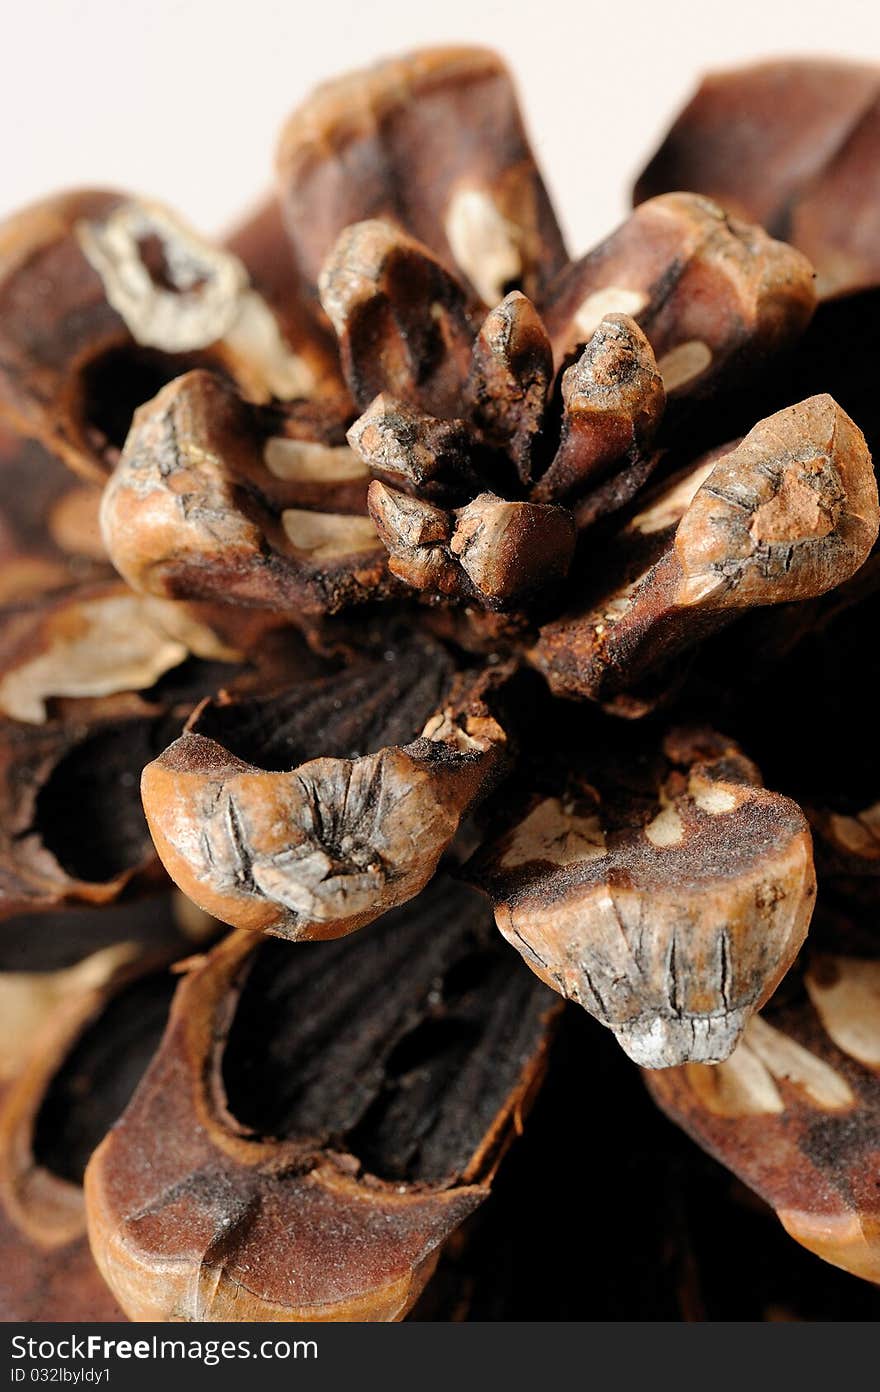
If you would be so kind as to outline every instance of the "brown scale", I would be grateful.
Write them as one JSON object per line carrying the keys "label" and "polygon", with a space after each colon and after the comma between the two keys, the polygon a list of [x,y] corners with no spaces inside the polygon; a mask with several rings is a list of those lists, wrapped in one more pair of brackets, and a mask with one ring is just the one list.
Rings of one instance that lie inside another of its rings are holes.
{"label": "brown scale", "polygon": [[749,1017],[767,999],[798,953],[815,904],[815,879],[807,821],[794,803],[761,787],[759,771],[733,742],[708,729],[649,729],[597,718],[579,722],[561,702],[550,702],[542,716],[554,740],[563,737],[565,754],[532,750],[532,766],[516,790],[502,790],[484,818],[485,840],[462,874],[492,897],[499,929],[541,978],[609,1026],[632,1058],[650,1068],[667,1068],[686,1059],[720,1059],[731,1053]]}
{"label": "brown scale", "polygon": [[876,1283],[880,1274],[880,1219],[877,1200],[880,1159],[880,1024],[876,933],[870,941],[842,917],[820,916],[814,941],[766,1009],[747,1027],[740,1046],[726,1063],[712,1067],[691,1064],[650,1077],[649,1087],[663,1109],[770,1204],[791,1236],[832,1264]]}
{"label": "brown scale", "polygon": [[396,588],[387,575],[382,547],[366,514],[367,470],[345,443],[343,421],[336,407],[256,407],[215,374],[202,371],[181,376],[139,411],[103,500],[102,517],[108,549],[117,569],[134,589],[160,595],[265,609],[295,621],[299,613],[334,612],[342,607],[386,596]]}
{"label": "brown scale", "polygon": [[445,649],[425,636],[393,640],[381,656],[357,658],[349,670],[292,685],[267,698],[210,702],[195,713],[184,734],[144,771],[143,797],[152,836],[166,869],[191,898],[229,923],[293,938],[332,938],[355,930],[417,893],[427,882],[465,814],[496,778],[504,758],[505,736],[492,711],[493,693],[510,675],[504,666],[456,674]]}
{"label": "brown scale", "polygon": [[237,1318],[398,1319],[406,1313],[432,1270],[442,1244],[487,1195],[494,1171],[542,1074],[553,999],[497,944],[483,901],[441,877],[421,897],[387,917],[376,931],[328,945],[290,948],[235,934],[183,980],[165,1042],[125,1117],[93,1159],[87,1177],[91,1240],[98,1262],[130,1316],[222,1321],[234,1309]]}
{"label": "brown scale", "polygon": [[880,136],[880,67],[819,58],[767,62],[713,74],[704,79],[637,180],[633,195],[635,204],[669,190],[686,188],[710,195],[732,213],[761,222],[775,235],[801,249],[817,268],[819,293],[825,298],[878,284],[877,225],[869,190],[875,177]]}

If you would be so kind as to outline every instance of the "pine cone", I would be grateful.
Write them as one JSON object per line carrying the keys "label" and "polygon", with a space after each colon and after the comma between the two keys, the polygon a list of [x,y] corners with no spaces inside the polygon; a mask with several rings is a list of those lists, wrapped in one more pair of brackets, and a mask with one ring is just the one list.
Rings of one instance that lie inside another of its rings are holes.
{"label": "pine cone", "polygon": [[[579,261],[569,260],[503,64],[483,50],[420,52],[325,85],[288,121],[279,145],[277,194],[221,246],[212,246],[164,207],[114,191],[70,193],[26,210],[0,230],[0,463],[5,479],[0,551],[0,907],[8,1036],[0,1063],[0,1246],[22,1273],[0,1296],[14,1318],[142,1318],[270,1320],[501,1317],[541,1296],[511,1290],[486,1303],[505,1211],[516,1224],[523,1185],[550,1181],[554,1081],[603,1059],[608,1128],[621,1097],[641,1116],[629,1073],[575,1006],[610,1029],[662,1108],[769,1203],[798,1242],[845,1270],[880,1283],[879,980],[869,928],[880,861],[868,632],[879,592],[875,302],[878,72],[823,63],[775,64],[707,80],[639,181],[628,221]],[[734,1317],[693,1255],[693,1218],[664,1238],[681,1249],[663,1318]],[[697,1153],[657,1131],[682,1213]],[[540,1090],[549,1065],[548,1093],[487,1204],[499,1165]],[[800,1278],[759,1311],[799,1306]],[[715,1172],[715,1206],[738,1203]],[[658,1239],[651,1269],[667,1280]]]}

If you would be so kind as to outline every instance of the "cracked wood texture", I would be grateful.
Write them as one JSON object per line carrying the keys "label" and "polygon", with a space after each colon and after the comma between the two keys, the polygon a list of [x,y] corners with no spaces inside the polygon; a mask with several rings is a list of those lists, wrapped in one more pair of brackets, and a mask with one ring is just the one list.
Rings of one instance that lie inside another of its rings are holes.
{"label": "cracked wood texture", "polygon": [[664,1068],[689,1060],[716,1060],[730,1055],[750,1015],[767,999],[796,956],[813,912],[816,890],[808,823],[793,801],[761,788],[758,772],[733,743],[710,731],[673,729],[660,741],[627,725],[599,719],[585,723],[554,702],[541,716],[555,732],[566,731],[565,756],[542,746],[532,752],[534,791],[500,797],[484,844],[464,869],[464,876],[491,896],[499,929],[532,969],[560,994],[577,1002],[611,1029],[630,1058],[650,1068]]}
{"label": "cracked wood texture", "polygon": [[801,966],[787,977],[769,1006],[747,1026],[742,1042],[727,1062],[714,1066],[692,1065],[649,1076],[648,1085],[657,1103],[695,1139],[770,1203],[788,1233],[812,1252],[860,1277],[880,1283],[880,982],[873,925],[865,932],[843,918],[819,924]]}
{"label": "cracked wood texture", "polygon": [[864,563],[877,537],[880,516],[874,471],[863,434],[829,396],[816,396],[761,421],[738,446],[728,451],[714,451],[665,485],[610,543],[581,606],[544,627],[530,657],[557,693],[608,701],[634,687],[747,608],[811,598],[845,581]]}
{"label": "cracked wood texture", "polygon": [[530,495],[537,501],[557,501],[595,485],[616,464],[619,469],[647,454],[665,409],[666,393],[651,346],[638,325],[625,315],[615,314],[603,317],[576,362],[562,374],[561,385],[563,412],[559,446],[552,460]]}
{"label": "cracked wood texture", "polygon": [[199,708],[181,738],[143,771],[143,802],[156,848],[169,874],[196,903],[230,924],[292,938],[331,938],[353,931],[415,895],[431,877],[468,808],[487,791],[503,762],[506,737],[491,712],[493,688],[505,670],[456,674],[446,650],[426,637],[411,637],[390,645],[382,657],[357,660],[346,670],[242,701],[220,698]]}
{"label": "cracked wood texture", "polygon": [[529,604],[545,593],[557,590],[567,574],[574,555],[576,536],[574,517],[564,508],[540,503],[508,501],[489,492],[481,493],[464,507],[448,511],[374,480],[368,491],[368,506],[379,537],[389,551],[389,570],[402,581],[416,589],[470,601],[493,611]]}
{"label": "cracked wood texture", "polygon": [[108,551],[118,571],[135,590],[261,608],[295,620],[298,613],[334,612],[343,606],[384,596],[395,588],[387,574],[384,550],[366,513],[367,469],[345,442],[343,425],[336,408],[284,412],[256,407],[217,375],[202,371],[182,375],[137,412],[117,469],[104,492],[100,519]]}
{"label": "cracked wood texture", "polygon": [[487,1196],[495,1169],[542,1075],[553,999],[500,948],[480,898],[440,877],[419,899],[387,916],[373,932],[329,944],[294,947],[236,933],[183,979],[163,1045],[123,1119],[89,1164],[86,1183],[91,1244],[107,1282],[132,1319],[396,1320],[404,1316],[430,1275],[443,1242]]}
{"label": "cracked wood texture", "polygon": [[877,285],[880,273],[878,205],[880,137],[880,66],[816,59],[772,61],[707,75],[638,179],[633,194],[634,203],[683,187],[710,195],[731,212],[764,224],[770,232],[802,250],[817,268],[819,294],[828,297]]}

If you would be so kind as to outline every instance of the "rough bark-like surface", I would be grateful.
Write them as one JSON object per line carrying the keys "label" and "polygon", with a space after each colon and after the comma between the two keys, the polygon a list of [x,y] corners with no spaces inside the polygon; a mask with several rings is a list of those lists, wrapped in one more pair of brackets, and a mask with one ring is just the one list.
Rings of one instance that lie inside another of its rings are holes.
{"label": "rough bark-like surface", "polygon": [[104,493],[101,516],[105,542],[116,567],[134,589],[157,594],[252,606],[295,619],[300,612],[323,613],[380,596],[390,589],[384,551],[366,512],[367,468],[346,444],[337,414],[264,411],[241,398],[232,386],[210,373],[196,371],[176,380],[138,411],[119,464]]}
{"label": "rough bark-like surface", "polygon": [[484,320],[474,345],[472,367],[466,391],[474,424],[486,441],[509,454],[522,484],[528,484],[533,475],[542,441],[543,419],[553,381],[552,347],[541,319],[531,302],[520,292],[514,290]]}
{"label": "rough bark-like surface", "polygon": [[698,463],[686,477],[675,479],[645,507],[609,545],[600,594],[592,594],[582,608],[544,627],[531,657],[557,692],[604,700],[625,692],[744,609],[808,598],[826,591],[850,577],[862,565],[877,537],[879,515],[875,477],[863,435],[829,396],[812,398],[760,422],[736,449]]}
{"label": "rough bark-like surface", "polygon": [[[31,207],[0,228],[0,957],[0,1077],[13,1086],[43,1020],[60,1022],[92,969],[80,958],[120,944],[109,919],[175,878],[180,925],[196,944],[219,918],[248,931],[197,968],[155,1073],[96,1168],[95,1245],[128,1309],[157,1318],[401,1318],[452,1232],[459,1272],[481,1222],[497,1233],[488,1304],[465,1273],[455,1316],[492,1307],[516,1318],[573,1309],[548,1244],[519,1243],[530,1219],[521,1194],[547,1192],[547,1170],[518,1186],[513,1206],[460,1230],[459,1220],[487,1190],[480,1169],[518,1123],[519,1085],[539,1055],[536,972],[573,1001],[593,1083],[610,1051],[671,1072],[721,1059],[723,1097],[804,1088],[845,1123],[818,1143],[839,1247],[852,1269],[875,1275],[873,1114],[778,1036],[758,1016],[803,940],[819,876],[821,976],[805,986],[834,1046],[875,1072],[873,927],[880,904],[880,760],[875,733],[878,496],[869,451],[880,441],[878,219],[880,68],[779,62],[709,80],[653,165],[657,191],[591,253],[569,263],[502,62],[472,48],[411,54],[325,86],[293,116],[281,144],[278,192],[214,247],[160,205],[114,192],[72,192]],[[648,1255],[665,1310],[814,1314],[835,1273],[775,1301],[746,1271],[734,1199],[703,1227],[727,1295],[703,1303],[682,1194],[702,1160],[695,1149],[667,1187],[648,1127],[649,1172],[632,1160],[641,1129],[618,1098],[620,1184],[608,1152],[579,1176],[556,1144],[553,1176],[573,1250],[610,1250],[596,1309],[635,1313],[619,1251]],[[31,1131],[0,1147],[0,1257],[21,1271],[21,1313],[61,1314],[59,1275],[23,1235],[22,1223],[62,1224],[80,1203],[78,1235],[52,1249],[71,1268],[71,1310],[84,1317],[93,1278],[82,1258],[80,1178],[87,1157],[125,1099],[118,1083],[140,1048],[125,1032],[150,1014],[126,995],[99,1012],[111,1042],[85,1028],[47,1082]],[[465,864],[533,974],[481,920],[464,955],[446,947],[472,923],[468,901],[435,878]],[[503,1302],[507,1240],[543,1290],[515,1312]],[[573,1193],[602,1194],[609,1213],[588,1236]],[[616,1089],[610,1070],[589,1097],[596,1116]],[[784,1169],[792,1133],[762,1135]],[[808,1193],[792,1223],[808,1234],[816,1212]],[[665,1280],[681,1239],[683,1288]],[[86,919],[112,907],[92,946]]]}
{"label": "rough bark-like surface", "polygon": [[389,568],[396,577],[417,589],[472,601],[492,610],[528,603],[544,590],[556,588],[566,576],[574,554],[576,533],[573,515],[562,507],[528,502],[507,501],[486,491],[465,506],[450,512],[375,481],[369,486],[368,504],[378,535],[389,551]]}
{"label": "rough bark-like surface", "polygon": [[492,897],[499,929],[541,978],[610,1027],[628,1054],[646,1067],[664,1068],[689,1060],[716,1061],[730,1055],[750,1015],[767,999],[801,947],[814,905],[816,886],[807,821],[794,803],[761,787],[757,772],[736,746],[710,731],[672,730],[660,745],[626,727],[605,725],[554,770],[544,763],[535,770],[544,787],[505,811],[464,874]]}
{"label": "rough bark-like surface", "polygon": [[370,934],[333,944],[287,948],[235,934],[183,980],[163,1045],[125,1117],[89,1165],[86,1183],[91,1245],[104,1276],[132,1319],[396,1320],[404,1316],[432,1271],[442,1244],[488,1193],[492,1175],[542,1074],[553,998],[516,969],[513,958],[493,948],[490,916],[477,897],[441,881]]}
{"label": "rough bark-like surface", "polygon": [[547,470],[531,493],[536,502],[554,502],[584,493],[616,465],[620,469],[634,464],[648,453],[666,405],[665,391],[650,344],[635,322],[623,314],[605,316],[591,337],[578,360],[562,376],[563,415],[559,447]]}
{"label": "rough bark-like surface", "polygon": [[469,423],[459,419],[440,419],[423,413],[384,394],[380,393],[348,431],[347,437],[351,447],[367,467],[372,477],[423,500],[440,503],[461,503],[481,490],[478,467],[481,462],[479,447]]}
{"label": "rough bark-like surface", "polygon": [[144,770],[143,800],[156,848],[169,874],[196,903],[230,924],[292,938],[333,938],[353,931],[415,895],[429,881],[467,810],[486,790],[502,763],[506,736],[492,713],[492,689],[502,670],[455,679],[450,661],[440,647],[422,638],[390,648],[385,658],[360,660],[340,674],[291,687],[267,698],[209,703],[196,712],[184,735]]}

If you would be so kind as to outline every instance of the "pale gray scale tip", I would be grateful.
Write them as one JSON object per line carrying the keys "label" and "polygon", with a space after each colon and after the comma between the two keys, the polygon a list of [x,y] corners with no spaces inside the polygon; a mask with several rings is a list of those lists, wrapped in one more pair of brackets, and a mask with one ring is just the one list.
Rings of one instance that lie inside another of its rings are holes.
{"label": "pale gray scale tip", "polygon": [[744,1009],[736,1009],[722,1014],[669,1016],[646,1015],[615,1025],[614,1033],[624,1051],[638,1066],[654,1069],[674,1067],[689,1063],[718,1063],[728,1059],[738,1043],[750,1013]]}

